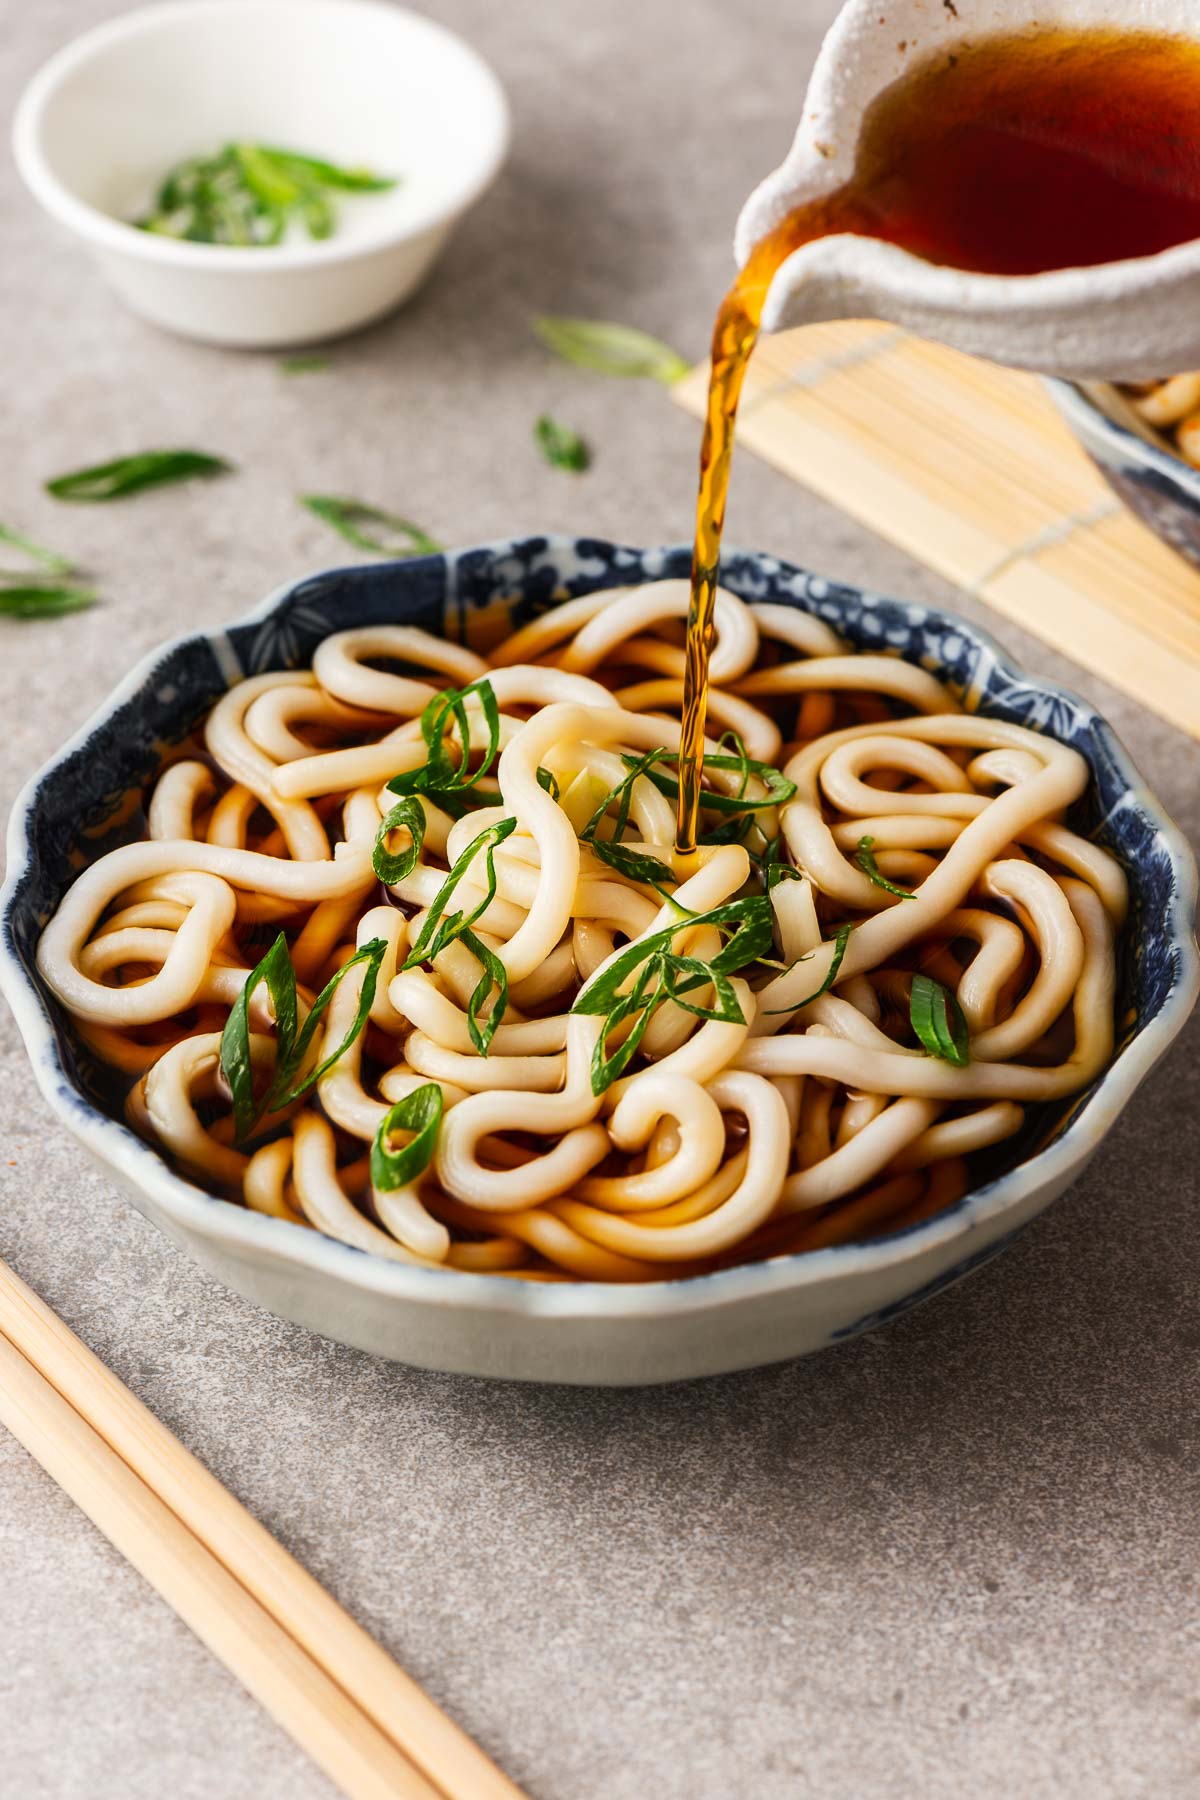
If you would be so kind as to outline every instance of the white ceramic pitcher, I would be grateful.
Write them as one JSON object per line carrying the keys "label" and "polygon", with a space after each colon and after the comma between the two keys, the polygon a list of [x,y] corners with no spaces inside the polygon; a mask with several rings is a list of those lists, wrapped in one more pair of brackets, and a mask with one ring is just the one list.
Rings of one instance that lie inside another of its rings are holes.
{"label": "white ceramic pitcher", "polygon": [[[770,288],[761,322],[767,330],[838,318],[878,318],[991,360],[1072,379],[1150,379],[1165,372],[1200,367],[1200,241],[1192,241],[1145,258],[1018,278],[976,274],[934,265],[892,244],[846,234],[820,239],[798,250],[782,264]],[[878,94],[938,50],[968,38],[1032,28],[1110,28],[1200,38],[1200,10],[1193,0],[848,0],[821,47],[791,151],[784,163],[751,194],[738,223],[735,248],[740,267],[755,244],[791,209],[841,188],[852,176],[863,115]]]}

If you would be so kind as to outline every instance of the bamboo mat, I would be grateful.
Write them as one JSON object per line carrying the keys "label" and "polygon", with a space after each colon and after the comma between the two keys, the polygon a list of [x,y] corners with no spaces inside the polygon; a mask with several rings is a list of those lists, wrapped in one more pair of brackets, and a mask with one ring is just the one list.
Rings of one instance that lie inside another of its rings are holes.
{"label": "bamboo mat", "polygon": [[[1124,690],[1174,724],[1200,738],[1200,576],[1123,508],[1061,420],[1037,378],[985,363],[876,323],[838,322],[761,338],[748,371],[738,428],[738,442],[1079,663]],[[707,364],[695,368],[673,390],[680,405],[703,416]]]}

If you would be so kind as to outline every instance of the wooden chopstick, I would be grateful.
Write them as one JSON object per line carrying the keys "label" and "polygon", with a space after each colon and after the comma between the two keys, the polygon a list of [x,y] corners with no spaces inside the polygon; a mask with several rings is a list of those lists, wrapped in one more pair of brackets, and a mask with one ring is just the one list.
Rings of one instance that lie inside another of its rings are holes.
{"label": "wooden chopstick", "polygon": [[0,1333],[0,1419],[58,1483],[306,1751],[355,1800],[431,1799],[439,1793],[361,1713],[346,1695],[196,1539],[4,1335]]}
{"label": "wooden chopstick", "polygon": [[521,1800],[521,1792],[65,1325],[7,1266],[0,1262],[0,1420],[347,1795],[422,1800]]}

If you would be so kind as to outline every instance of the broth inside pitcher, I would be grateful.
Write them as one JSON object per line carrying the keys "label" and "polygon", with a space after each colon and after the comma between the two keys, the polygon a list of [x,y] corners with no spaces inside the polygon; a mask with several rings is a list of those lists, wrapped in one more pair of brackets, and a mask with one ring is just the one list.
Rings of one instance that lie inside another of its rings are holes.
{"label": "broth inside pitcher", "polygon": [[719,309],[712,342],[710,383],[702,447],[686,651],[676,848],[684,855],[694,852],[702,773],[707,681],[722,531],[739,396],[772,279],[792,252],[821,237],[849,232],[896,244],[931,262],[985,274],[1017,276],[1146,256],[1200,236],[1200,46],[1184,39],[1099,31],[1052,30],[966,40],[940,51],[874,100],[863,121],[854,175],[842,188],[787,215],[756,247]]}

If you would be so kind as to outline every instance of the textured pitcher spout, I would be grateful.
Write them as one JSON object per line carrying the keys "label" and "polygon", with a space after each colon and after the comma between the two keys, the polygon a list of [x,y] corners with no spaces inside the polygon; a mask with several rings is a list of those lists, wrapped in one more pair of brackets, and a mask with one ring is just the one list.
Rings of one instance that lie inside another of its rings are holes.
{"label": "textured pitcher spout", "polygon": [[[761,317],[766,331],[839,318],[878,318],[991,360],[1071,379],[1150,379],[1165,372],[1200,366],[1200,240],[1134,259],[1022,276],[979,274],[932,263],[891,243],[845,233],[816,239],[796,251],[777,269]],[[1036,29],[1117,30],[1200,39],[1200,18],[1185,0],[967,0],[848,0],[821,48],[788,158],[750,196],[738,222],[734,251],[741,267],[756,244],[794,208],[833,195],[853,178],[864,115],[875,98],[938,52],[981,37]]]}

